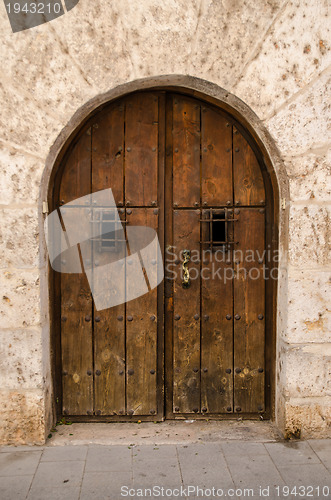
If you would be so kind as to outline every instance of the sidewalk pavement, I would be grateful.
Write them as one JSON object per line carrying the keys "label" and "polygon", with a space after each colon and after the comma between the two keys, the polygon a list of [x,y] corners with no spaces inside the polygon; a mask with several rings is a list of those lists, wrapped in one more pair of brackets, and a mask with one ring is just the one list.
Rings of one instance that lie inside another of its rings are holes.
{"label": "sidewalk pavement", "polygon": [[262,442],[241,439],[191,442],[187,441],[157,444],[139,443],[103,445],[92,443],[59,445],[51,439],[44,447],[0,447],[0,500],[79,500],[95,500],[133,498],[207,499],[211,498],[258,499],[331,499],[331,440],[286,441],[273,439]]}

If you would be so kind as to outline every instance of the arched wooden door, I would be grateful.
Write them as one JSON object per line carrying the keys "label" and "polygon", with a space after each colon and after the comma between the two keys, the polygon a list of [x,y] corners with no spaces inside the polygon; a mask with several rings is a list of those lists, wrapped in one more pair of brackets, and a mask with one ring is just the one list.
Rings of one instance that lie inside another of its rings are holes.
{"label": "arched wooden door", "polygon": [[[62,168],[53,196],[56,208],[90,193],[111,187],[121,217],[127,224],[149,226],[157,230],[164,257],[165,279],[159,287],[130,302],[100,311],[95,309],[85,274],[56,274],[55,283],[57,302],[59,358],[61,369],[60,413],[79,419],[139,420],[159,420],[165,418],[220,418],[241,415],[248,418],[267,416],[266,395],[269,387],[270,369],[265,359],[266,336],[265,323],[266,213],[267,208],[263,172],[243,128],[224,111],[189,96],[158,91],[135,93],[112,103],[93,116],[75,140],[62,163]],[[103,265],[104,251],[96,249],[91,257],[96,265]],[[183,281],[183,261],[190,277]]]}

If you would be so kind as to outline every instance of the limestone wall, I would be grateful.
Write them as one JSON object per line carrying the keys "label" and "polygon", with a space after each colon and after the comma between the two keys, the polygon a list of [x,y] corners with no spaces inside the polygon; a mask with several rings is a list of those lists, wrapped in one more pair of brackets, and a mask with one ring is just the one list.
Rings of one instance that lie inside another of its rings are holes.
{"label": "limestone wall", "polygon": [[330,435],[331,405],[331,384],[330,258],[328,254],[330,198],[330,25],[327,0],[167,0],[122,0],[118,2],[106,0],[80,1],[77,7],[58,19],[27,31],[12,34],[3,3],[0,7],[1,56],[0,177],[0,266],[1,270],[0,321],[0,441],[12,443],[43,443],[52,419],[48,305],[47,300],[47,264],[41,232],[41,201],[47,189],[44,171],[50,149],[73,115],[90,100],[124,83],[158,75],[189,75],[212,82],[243,100],[256,114],[271,135],[284,163],[290,187],[290,198],[285,199],[289,216],[288,235],[286,223],[281,227],[283,242],[289,241],[288,261],[283,261],[279,306],[277,376],[277,423],[284,433],[301,431],[302,437]]}

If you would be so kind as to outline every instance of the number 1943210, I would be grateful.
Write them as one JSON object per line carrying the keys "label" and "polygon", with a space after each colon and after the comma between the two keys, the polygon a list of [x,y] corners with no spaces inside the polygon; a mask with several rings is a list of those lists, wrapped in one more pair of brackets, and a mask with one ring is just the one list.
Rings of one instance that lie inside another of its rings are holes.
{"label": "number 1943210", "polygon": [[20,14],[18,13],[35,14],[35,13],[42,14],[59,14],[62,8],[61,3],[45,3],[39,2],[37,3],[29,3],[31,4],[26,3],[22,4],[18,3],[10,4],[11,3],[6,4],[7,10],[9,14],[11,13]]}

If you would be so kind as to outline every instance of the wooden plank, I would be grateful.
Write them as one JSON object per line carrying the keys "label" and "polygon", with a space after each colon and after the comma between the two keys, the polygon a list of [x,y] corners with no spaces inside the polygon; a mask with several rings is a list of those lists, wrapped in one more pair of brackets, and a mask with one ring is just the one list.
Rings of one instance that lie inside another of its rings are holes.
{"label": "wooden plank", "polygon": [[231,205],[233,201],[232,168],[232,127],[225,117],[211,108],[203,106],[201,116],[201,129],[202,133],[201,144],[202,172],[202,201],[205,206],[222,206]]}
{"label": "wooden plank", "polygon": [[[134,416],[157,414],[157,294],[157,287],[143,295],[126,303],[126,331],[127,387],[126,391],[127,405],[127,413]],[[127,211],[127,218],[130,226],[146,226],[157,230],[158,224],[158,209],[146,208],[134,208]],[[140,241],[136,234],[134,246],[129,241],[131,256],[136,257],[137,248],[144,248],[147,244],[143,231]],[[137,281],[137,277],[130,272],[132,264],[129,256],[126,263],[126,286],[128,290],[133,280]]]}
{"label": "wooden plank", "polygon": [[265,215],[263,209],[249,208],[241,208],[236,216],[238,220],[234,225],[235,239],[239,243],[236,247],[237,254],[235,256],[237,276],[234,281],[234,364],[235,371],[234,376],[234,404],[236,412],[259,412],[264,410],[264,398],[265,360],[264,356],[265,348],[265,281],[263,275],[263,262],[257,260],[264,257],[265,243]]}
{"label": "wooden plank", "polygon": [[[95,415],[125,415],[125,307],[124,303],[97,312],[94,304],[94,360],[95,372],[94,389]],[[124,175],[123,171],[124,163],[124,104],[120,102],[102,112],[98,117],[92,128],[92,191],[94,192],[104,189],[111,188],[117,205],[123,205],[124,195],[123,191]],[[114,248],[102,248],[98,242],[94,242],[93,249],[93,261],[98,263],[98,268],[109,265],[116,260],[124,259],[126,255],[126,244],[120,243]],[[116,287],[125,293],[125,273],[123,264],[123,282],[117,277]],[[121,220],[125,218],[124,209],[119,209]],[[114,286],[109,282],[109,287]]]}
{"label": "wooden plank", "polygon": [[71,151],[67,159],[62,176],[59,196],[60,204],[62,205],[69,202],[86,195],[91,192],[91,184],[90,180],[91,172],[91,130],[90,128],[80,136]]}
{"label": "wooden plank", "polygon": [[[61,337],[63,385],[63,410],[64,414],[76,415],[93,414],[93,369],[92,346],[92,299],[89,285],[85,274],[68,274],[64,272],[61,276]],[[66,252],[63,262],[68,269],[74,265],[73,254]],[[70,210],[75,210],[75,217],[79,217],[79,210],[83,218],[85,208],[66,208],[66,216]],[[88,257],[88,244],[85,249]]]}
{"label": "wooden plank", "polygon": [[125,188],[126,204],[133,206],[154,206],[157,204],[158,174],[158,95],[151,93],[139,93],[128,97],[126,101],[126,107],[125,120],[126,124],[125,139]]}
{"label": "wooden plank", "polygon": [[[85,274],[71,274],[61,273],[61,343],[63,402],[63,413],[74,415],[84,415],[93,413],[93,368],[92,345],[92,299],[89,285]],[[60,203],[63,204],[90,193],[91,189],[91,140],[90,129],[80,137],[67,160],[60,186]],[[70,266],[70,253],[66,253],[66,266]],[[66,211],[75,210],[75,217],[77,217],[77,209],[66,208]],[[86,216],[85,209],[81,208],[82,213],[82,217]]]}
{"label": "wooden plank", "polygon": [[186,249],[190,250],[192,258],[188,265],[192,279],[190,288],[182,288],[182,275],[179,271],[174,284],[174,315],[173,338],[173,410],[174,414],[183,413],[196,413],[200,411],[200,274],[200,242],[200,210],[175,210],[173,224],[174,236],[174,245],[176,254],[181,260],[182,266],[182,251]]}
{"label": "wooden plank", "polygon": [[[232,249],[215,248],[211,251],[210,246],[205,244],[202,248],[201,293],[202,308],[201,319],[201,404],[203,413],[231,413],[233,409],[233,284]],[[209,223],[202,221],[201,226],[202,241],[207,241],[211,238]],[[228,223],[228,240],[233,241],[233,223]],[[211,219],[211,210],[203,210],[203,219]],[[228,210],[228,218],[233,218],[233,211]]]}
{"label": "wooden plank", "polygon": [[200,206],[200,106],[199,102],[189,98],[181,96],[173,96],[173,200],[174,206],[185,207]]}
{"label": "wooden plank", "polygon": [[265,204],[265,189],[261,170],[256,157],[252,149],[245,138],[234,127],[233,144],[233,166],[234,188],[234,196],[236,204],[245,206]]}
{"label": "wooden plank", "polygon": [[124,107],[123,102],[119,102],[104,111],[98,115],[95,122],[92,127],[92,190],[93,192],[108,188],[112,189],[114,198],[117,205],[123,206],[124,195],[123,191],[124,183],[123,167],[124,159]]}

